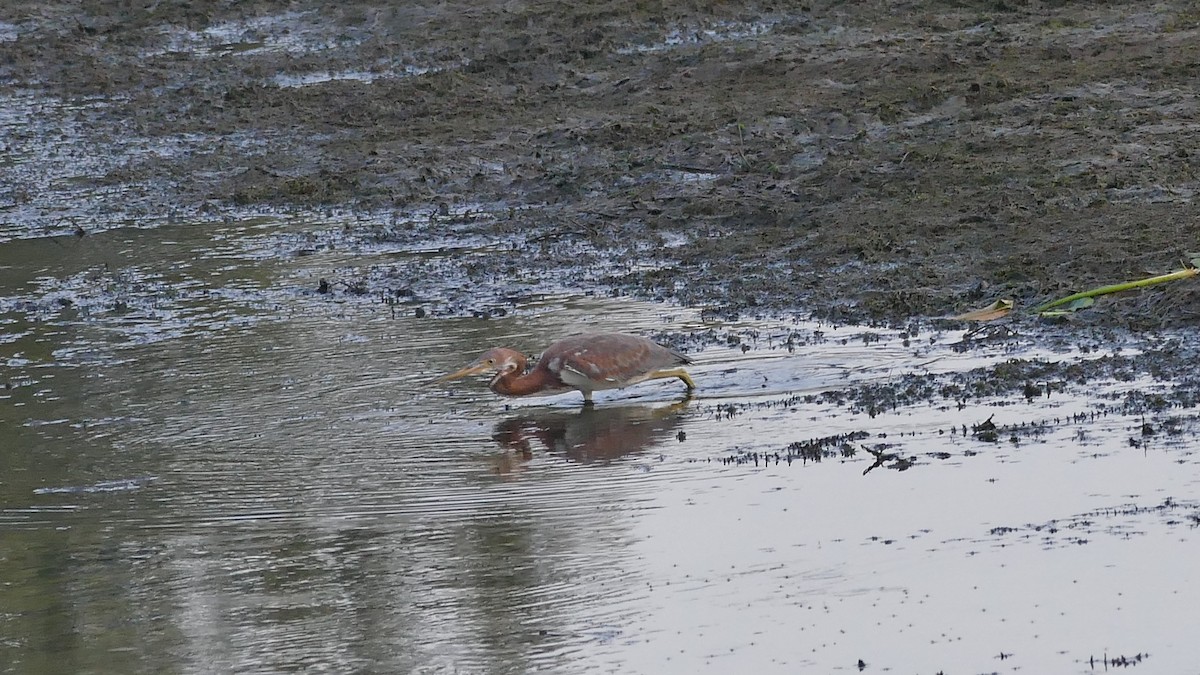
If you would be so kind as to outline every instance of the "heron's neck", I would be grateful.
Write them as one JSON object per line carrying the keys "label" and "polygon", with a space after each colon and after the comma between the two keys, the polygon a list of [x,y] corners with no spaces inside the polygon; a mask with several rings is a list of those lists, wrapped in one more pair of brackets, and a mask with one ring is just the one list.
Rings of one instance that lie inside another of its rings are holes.
{"label": "heron's neck", "polygon": [[523,396],[554,389],[561,386],[555,375],[546,368],[535,368],[528,373],[521,374],[521,368],[496,377],[489,387],[497,394],[508,396]]}

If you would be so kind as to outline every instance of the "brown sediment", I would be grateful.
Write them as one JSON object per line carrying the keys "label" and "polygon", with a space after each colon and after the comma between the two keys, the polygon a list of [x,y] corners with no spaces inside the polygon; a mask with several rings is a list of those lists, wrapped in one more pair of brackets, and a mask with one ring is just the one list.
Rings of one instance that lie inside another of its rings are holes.
{"label": "brown sediment", "polygon": [[[1193,66],[1200,58],[1200,23],[1191,2],[1168,1],[1140,14],[1118,5],[911,2],[895,12],[891,6],[816,2],[790,8],[699,3],[668,7],[629,2],[403,4],[252,1],[200,10],[186,3],[156,3],[151,9],[87,0],[61,12],[30,1],[6,3],[2,94],[41,97],[57,112],[43,123],[72,129],[71,145],[93,159],[70,177],[97,187],[87,231],[131,219],[169,219],[168,212],[236,217],[240,209],[420,213],[444,221],[473,208],[490,214],[465,228],[505,246],[475,253],[470,263],[503,278],[559,278],[576,290],[672,299],[723,316],[800,312],[838,321],[892,321],[957,313],[1004,296],[1025,307],[1089,287],[1176,269],[1186,252],[1200,249],[1193,202],[1200,162]],[[1108,300],[1078,321],[1146,329],[1200,324],[1200,284],[1185,282]],[[9,196],[34,228],[62,220],[34,185]],[[429,232],[400,224],[382,235],[418,241]],[[346,229],[351,240],[381,234],[373,225]],[[38,176],[38,166],[21,166],[17,178]]]}

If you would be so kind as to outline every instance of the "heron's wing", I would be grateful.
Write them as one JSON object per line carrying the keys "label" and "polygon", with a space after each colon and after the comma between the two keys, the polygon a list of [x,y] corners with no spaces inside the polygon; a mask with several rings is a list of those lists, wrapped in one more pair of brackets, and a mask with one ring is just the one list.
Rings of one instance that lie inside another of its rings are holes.
{"label": "heron's wing", "polygon": [[641,381],[655,371],[682,363],[681,356],[645,338],[624,334],[599,334],[567,339],[553,345],[542,358],[559,376],[564,382],[576,386],[590,386],[597,389],[619,387]]}

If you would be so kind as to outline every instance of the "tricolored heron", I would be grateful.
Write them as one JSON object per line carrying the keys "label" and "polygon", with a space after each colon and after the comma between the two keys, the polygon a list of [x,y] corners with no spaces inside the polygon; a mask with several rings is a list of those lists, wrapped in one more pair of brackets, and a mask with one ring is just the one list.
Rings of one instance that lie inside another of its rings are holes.
{"label": "tricolored heron", "polygon": [[640,336],[620,333],[602,333],[568,337],[549,346],[542,354],[533,368],[526,372],[527,358],[515,350],[499,347],[488,350],[472,363],[439,379],[447,381],[489,372],[497,373],[490,382],[490,390],[503,396],[521,396],[537,394],[554,394],[576,389],[583,393],[585,403],[591,403],[593,391],[620,388],[652,379],[677,378],[684,382],[689,393],[695,389],[695,384],[682,366],[692,362],[687,356]]}

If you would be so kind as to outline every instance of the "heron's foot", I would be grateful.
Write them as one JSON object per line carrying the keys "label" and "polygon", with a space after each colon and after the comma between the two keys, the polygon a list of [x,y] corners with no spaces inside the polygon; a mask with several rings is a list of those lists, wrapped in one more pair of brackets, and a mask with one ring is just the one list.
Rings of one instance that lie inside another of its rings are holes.
{"label": "heron's foot", "polygon": [[677,378],[685,384],[688,391],[690,392],[696,389],[696,385],[687,372],[682,368],[674,368],[655,371],[649,375],[646,379],[656,379]]}

